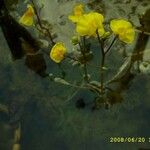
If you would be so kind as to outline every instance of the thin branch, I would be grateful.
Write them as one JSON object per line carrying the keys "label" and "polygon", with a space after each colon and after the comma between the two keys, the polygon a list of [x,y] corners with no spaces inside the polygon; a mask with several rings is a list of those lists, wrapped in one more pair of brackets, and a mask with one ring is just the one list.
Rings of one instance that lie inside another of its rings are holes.
{"label": "thin branch", "polygon": [[84,65],[85,79],[88,83],[89,82],[88,75],[87,66],[86,57],[85,53],[86,49],[85,37],[83,37],[83,55],[85,62],[84,61]]}
{"label": "thin branch", "polygon": [[[79,60],[77,58],[69,56],[70,55],[66,55],[66,59],[67,58],[71,60],[79,62],[81,64]],[[86,64],[92,67],[96,67],[95,68],[99,69],[100,67],[93,64],[89,62]],[[97,72],[96,71],[96,73],[97,73]]]}
{"label": "thin branch", "polygon": [[135,54],[131,53],[129,53],[128,52],[127,57],[133,56],[137,56],[141,54],[145,54],[150,53],[150,49],[145,49],[144,53],[143,51],[134,53]]}
{"label": "thin branch", "polygon": [[99,35],[98,30],[96,32],[99,44],[100,44],[102,56],[106,55],[105,54],[104,49],[104,44],[102,40],[101,40]]}
{"label": "thin branch", "polygon": [[70,101],[79,91],[81,89],[78,89],[70,95],[64,103],[66,103]]}
{"label": "thin branch", "polygon": [[107,54],[111,49],[117,38],[117,36],[115,36],[110,45],[105,51],[104,49],[104,53]]}
{"label": "thin branch", "polygon": [[79,63],[79,60],[77,58],[69,56],[70,55],[66,55],[66,59],[67,58],[74,61],[78,61]]}
{"label": "thin branch", "polygon": [[[64,84],[60,82],[55,82],[54,80],[51,79],[51,78],[49,78],[51,82],[51,81],[56,83],[63,84],[63,85],[69,86],[69,87],[77,88],[77,89],[88,89],[88,90],[95,91],[97,94],[100,94],[101,93],[101,88],[99,88],[97,86],[95,86],[89,83],[86,84],[81,84],[80,86],[73,84],[67,81],[67,84],[64,83]],[[48,76],[48,77],[50,77]]]}
{"label": "thin branch", "polygon": [[42,24],[41,19],[39,15],[35,5],[34,0],[31,0],[31,2],[34,8],[35,14],[37,18],[37,21],[41,29],[46,31],[49,38],[53,46],[55,43],[56,42],[54,42],[51,34],[48,28],[44,27]]}
{"label": "thin branch", "polygon": [[58,67],[61,72],[62,78],[63,79],[64,79],[66,75],[66,73],[63,68],[61,63],[58,63]]}
{"label": "thin branch", "polygon": [[135,29],[136,32],[142,33],[150,36],[150,33],[145,31],[142,31],[138,29]]}
{"label": "thin branch", "polygon": [[102,57],[100,67],[100,76],[101,90],[101,94],[105,93],[104,92],[104,74],[103,69],[105,62],[105,58],[104,45],[103,40],[101,40],[99,35],[98,30],[96,32],[99,44],[100,44],[100,46]]}
{"label": "thin branch", "polygon": [[[89,88],[85,86],[81,86],[75,85],[71,83],[68,82],[68,84],[59,83],[61,84],[72,87],[82,89],[89,89]],[[60,82],[56,82],[50,78],[50,81],[52,81],[56,83],[58,83]]]}

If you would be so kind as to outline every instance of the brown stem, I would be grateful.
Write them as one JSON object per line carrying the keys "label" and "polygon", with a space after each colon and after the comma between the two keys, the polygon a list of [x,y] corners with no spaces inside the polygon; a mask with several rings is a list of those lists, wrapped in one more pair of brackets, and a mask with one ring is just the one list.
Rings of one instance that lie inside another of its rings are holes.
{"label": "brown stem", "polygon": [[117,38],[117,36],[115,36],[110,45],[105,51],[104,49],[104,53],[107,54],[111,49]]}
{"label": "brown stem", "polygon": [[97,36],[98,40],[98,41],[100,45],[102,56],[106,55],[105,54],[104,49],[104,43],[100,38],[98,31],[96,31]]}
{"label": "brown stem", "polygon": [[86,47],[85,44],[85,37],[83,37],[83,48],[80,42],[79,43],[80,50],[82,55],[83,55],[84,62],[83,66],[84,64],[84,69],[85,81],[88,82],[89,82],[88,74],[87,67],[86,57],[85,52]]}
{"label": "brown stem", "polygon": [[37,18],[37,21],[41,29],[46,31],[49,38],[53,46],[55,43],[56,42],[54,42],[51,34],[48,28],[47,28],[43,26],[39,15],[35,5],[34,0],[31,0],[32,4],[34,8],[35,14]]}
{"label": "brown stem", "polygon": [[77,58],[69,56],[70,55],[66,55],[66,59],[67,58],[71,60],[79,62],[79,60]]}
{"label": "brown stem", "polygon": [[96,31],[97,36],[99,44],[100,44],[102,59],[101,58],[100,72],[100,76],[101,90],[101,94],[105,93],[104,92],[104,76],[103,69],[105,62],[105,56],[104,47],[104,43],[102,39],[101,41],[98,31]]}

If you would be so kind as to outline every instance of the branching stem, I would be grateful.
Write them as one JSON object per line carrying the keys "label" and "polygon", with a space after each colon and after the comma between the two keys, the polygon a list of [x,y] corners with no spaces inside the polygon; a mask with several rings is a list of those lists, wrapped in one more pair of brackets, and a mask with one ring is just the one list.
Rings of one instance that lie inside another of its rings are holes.
{"label": "branching stem", "polygon": [[35,5],[34,0],[31,0],[31,2],[34,8],[35,14],[37,18],[37,21],[41,29],[46,31],[49,38],[53,46],[55,43],[55,41],[54,43],[53,38],[48,28],[44,27],[42,24],[41,19],[39,15]]}
{"label": "branching stem", "polygon": [[115,36],[110,45],[105,51],[104,49],[104,53],[107,54],[111,49],[115,42],[117,38],[117,36]]}
{"label": "branching stem", "polygon": [[96,34],[97,33],[98,42],[99,42],[101,50],[102,60],[101,58],[100,71],[100,76],[101,90],[101,94],[105,93],[104,92],[104,74],[103,69],[105,62],[105,56],[104,47],[104,43],[102,39],[101,41],[99,34],[97,30]]}
{"label": "branching stem", "polygon": [[100,76],[101,90],[101,94],[105,93],[104,92],[104,73],[103,69],[105,64],[106,55],[111,49],[117,38],[117,36],[115,36],[108,48],[105,50],[104,47],[104,43],[103,39],[100,38],[98,31],[96,31],[99,44],[100,44],[102,59],[101,58],[100,72]]}

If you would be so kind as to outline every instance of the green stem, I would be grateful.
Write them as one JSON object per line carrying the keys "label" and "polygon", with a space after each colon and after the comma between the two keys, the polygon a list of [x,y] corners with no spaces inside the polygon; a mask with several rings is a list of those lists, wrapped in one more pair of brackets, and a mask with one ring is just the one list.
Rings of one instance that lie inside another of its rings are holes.
{"label": "green stem", "polygon": [[63,80],[65,78],[66,74],[63,68],[62,67],[61,63],[58,63],[58,66],[61,72],[62,78]]}

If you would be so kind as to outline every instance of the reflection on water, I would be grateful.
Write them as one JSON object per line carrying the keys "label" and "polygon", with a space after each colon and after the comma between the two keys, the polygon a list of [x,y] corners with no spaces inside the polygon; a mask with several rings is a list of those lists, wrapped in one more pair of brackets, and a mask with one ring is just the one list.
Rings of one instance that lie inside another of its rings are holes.
{"label": "reflection on water", "polygon": [[[46,77],[48,72],[53,72],[61,75],[60,68],[51,62],[44,51],[37,51],[39,44],[31,35],[29,31],[17,24],[17,22],[10,16],[3,16],[1,21],[0,42],[0,49],[1,53],[0,58],[0,141],[0,150],[8,150],[12,149],[12,145],[17,147],[21,143],[21,150],[45,150],[50,149],[63,150],[85,150],[95,150],[99,149],[114,150],[120,150],[148,148],[150,147],[148,140],[150,134],[149,125],[150,121],[149,118],[150,103],[149,99],[150,95],[150,76],[140,68],[142,61],[147,62],[149,61],[150,55],[148,49],[149,36],[143,32],[137,35],[137,40],[134,47],[126,47],[122,45],[116,45],[116,50],[108,56],[107,63],[109,67],[106,73],[106,79],[110,79],[110,86],[107,90],[105,97],[107,100],[103,108],[104,103],[98,105],[100,109],[93,111],[93,105],[92,100],[96,100],[95,96],[92,92],[85,90],[79,90],[55,83],[51,82],[48,78],[40,78],[42,77]],[[147,141],[144,143],[117,143],[119,144],[110,143],[110,137],[119,137],[145,137]],[[81,75],[76,69],[64,62],[63,67],[64,72],[69,72],[70,76],[66,76],[66,78],[73,81],[75,80],[79,80]],[[144,16],[141,16],[141,22],[139,30],[149,32],[150,13],[148,9]],[[90,1],[88,5],[93,9],[105,9],[110,6],[105,2],[99,3],[99,1]],[[113,9],[120,6],[121,12],[125,14],[125,13],[121,6],[132,2],[130,1],[125,1],[123,2],[114,0],[110,2],[115,4]],[[98,78],[97,68],[91,67],[88,68],[92,72],[92,76],[96,79]],[[69,4],[72,6],[72,1],[65,1],[65,3],[59,1],[58,4],[62,4],[62,8]],[[124,61],[122,47],[125,48],[127,55],[129,56],[126,62]],[[96,55],[98,47],[93,40],[92,49]],[[144,1],[136,2],[134,5],[148,2]],[[122,71],[118,73],[117,70],[120,66]],[[17,60],[13,61],[11,56],[12,56]],[[97,64],[98,57],[94,60]],[[111,78],[117,73],[116,78]],[[143,56],[147,55],[147,59]],[[10,24],[10,19],[13,24]],[[133,14],[137,13],[135,10]],[[67,37],[64,37],[65,41]]]}

